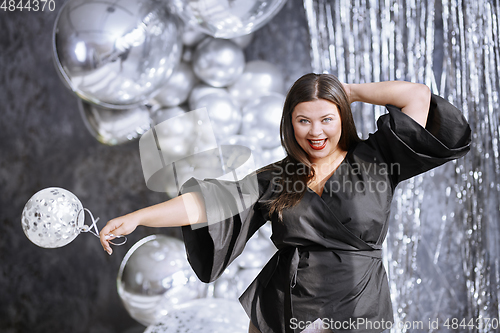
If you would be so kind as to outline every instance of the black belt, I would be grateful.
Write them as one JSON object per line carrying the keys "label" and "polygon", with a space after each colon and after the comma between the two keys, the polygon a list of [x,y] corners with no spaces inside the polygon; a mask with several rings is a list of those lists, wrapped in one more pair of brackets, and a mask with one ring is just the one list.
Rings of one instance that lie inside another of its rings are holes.
{"label": "black belt", "polygon": [[296,282],[298,266],[300,258],[298,254],[302,252],[323,251],[333,252],[337,254],[346,253],[370,257],[377,259],[381,259],[382,255],[382,250],[379,248],[375,248],[368,250],[346,250],[326,248],[321,246],[314,245],[312,246],[294,247],[290,246],[279,249],[277,253],[272,257],[262,272],[267,271],[261,280],[266,286],[271,278],[280,260],[285,260],[287,263],[287,276],[284,276],[284,285],[286,289],[284,295],[285,333],[295,333],[287,323],[292,318],[294,318],[291,298],[292,290],[295,286]]}

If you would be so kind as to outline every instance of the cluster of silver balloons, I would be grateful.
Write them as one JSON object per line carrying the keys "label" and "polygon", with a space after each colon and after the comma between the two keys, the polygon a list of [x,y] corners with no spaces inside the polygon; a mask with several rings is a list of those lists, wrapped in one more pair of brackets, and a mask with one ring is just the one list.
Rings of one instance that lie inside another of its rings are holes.
{"label": "cluster of silver balloons", "polygon": [[[56,67],[64,82],[79,97],[79,108],[85,124],[93,136],[102,143],[110,145],[122,144],[139,138],[152,126],[168,119],[170,115],[202,108],[207,109],[218,144],[236,144],[251,147],[257,168],[282,158],[284,154],[280,146],[279,127],[285,90],[283,76],[273,64],[260,60],[246,62],[243,49],[251,43],[253,31],[271,19],[284,4],[286,0],[207,0],[203,1],[173,0],[168,2],[121,0],[111,2],[91,0],[71,0],[61,8],[54,27],[53,52]],[[169,134],[173,137],[180,135],[189,136],[194,127],[187,123],[181,123]],[[181,150],[190,151],[187,143],[168,150],[175,156]]]}
{"label": "cluster of silver balloons", "polygon": [[[287,0],[117,0],[113,1],[89,0],[72,0],[65,3],[58,14],[53,31],[53,54],[55,65],[63,81],[79,98],[80,112],[89,131],[102,144],[117,145],[146,136],[151,127],[161,130],[162,146],[166,160],[178,161],[189,153],[203,152],[206,147],[231,145],[248,147],[252,152],[256,168],[285,157],[280,144],[279,129],[285,90],[283,76],[273,64],[263,61],[246,61],[243,49],[251,43],[254,31],[270,20],[282,7]],[[209,285],[202,284],[195,276],[188,264],[182,242],[165,236],[151,236],[136,243],[124,257],[118,276],[118,292],[129,314],[144,325],[151,325],[148,332],[181,332],[200,331],[199,326],[212,332],[246,332],[248,320],[235,300],[245,289],[275,250],[269,239],[269,226],[259,231],[249,242],[247,248],[217,281]],[[193,147],[193,133],[204,135],[199,126],[210,126],[215,137],[207,137],[208,146],[203,148],[198,141]],[[178,117],[204,108],[208,114],[210,122],[180,121],[191,117]],[[25,231],[30,238],[42,242],[45,236],[33,235],[42,225],[25,225]],[[202,172],[206,165],[184,165],[186,169]],[[66,242],[74,238],[77,232],[69,229]],[[77,209],[73,207],[68,213],[72,222]],[[29,203],[25,214],[34,214]],[[42,243],[48,247],[61,245]],[[232,312],[233,318],[224,317]]]}
{"label": "cluster of silver balloons", "polygon": [[[151,235],[137,242],[128,252],[122,261],[117,278],[118,293],[130,316],[148,327],[147,332],[199,332],[199,325],[209,332],[246,332],[249,320],[237,300],[277,249],[270,240],[271,228],[269,221],[249,240],[245,249],[242,253],[214,283],[204,284],[197,279],[188,262],[182,241],[163,235]],[[183,327],[181,331],[172,330]],[[228,308],[232,311],[221,311]]]}

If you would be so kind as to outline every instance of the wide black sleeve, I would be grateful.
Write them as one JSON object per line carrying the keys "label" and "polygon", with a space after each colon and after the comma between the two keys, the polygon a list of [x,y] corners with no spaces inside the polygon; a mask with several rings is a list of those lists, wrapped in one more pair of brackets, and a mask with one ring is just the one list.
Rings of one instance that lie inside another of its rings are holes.
{"label": "wide black sleeve", "polygon": [[208,223],[182,227],[182,232],[187,254],[188,260],[200,280],[204,282],[211,282],[218,278],[229,264],[242,252],[248,239],[267,221],[268,216],[265,204],[271,194],[271,190],[269,172],[262,172],[258,173],[252,173],[238,182],[209,179],[199,180],[192,178],[185,183],[180,190],[181,194],[195,191],[201,193],[204,200]]}
{"label": "wide black sleeve", "polygon": [[444,99],[436,95],[432,95],[428,117],[425,128],[395,106],[387,105],[388,114],[382,115],[377,122],[378,131],[370,135],[366,142],[381,153],[385,163],[390,164],[389,168],[394,185],[395,184],[436,167],[454,159],[462,157],[470,150],[471,138],[471,129],[463,115],[457,108]]}

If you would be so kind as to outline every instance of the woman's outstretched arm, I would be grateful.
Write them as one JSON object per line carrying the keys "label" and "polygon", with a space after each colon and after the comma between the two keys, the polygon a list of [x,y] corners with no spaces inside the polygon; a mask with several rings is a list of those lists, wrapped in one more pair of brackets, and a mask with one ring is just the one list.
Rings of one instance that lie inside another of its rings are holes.
{"label": "woman's outstretched arm", "polygon": [[431,94],[430,90],[425,84],[414,83],[402,81],[387,81],[382,82],[359,84],[345,84],[344,86],[351,103],[356,101],[379,105],[393,105],[399,108],[406,114],[412,118],[424,128],[426,124],[430,104]]}
{"label": "woman's outstretched arm", "polygon": [[127,235],[134,231],[138,225],[153,227],[169,227],[189,225],[199,223],[207,222],[204,200],[200,193],[194,192],[189,192],[167,201],[156,205],[141,209],[126,215],[110,220],[100,232],[100,241],[105,251],[111,254],[112,250],[109,241],[113,239],[109,234],[118,235]]}

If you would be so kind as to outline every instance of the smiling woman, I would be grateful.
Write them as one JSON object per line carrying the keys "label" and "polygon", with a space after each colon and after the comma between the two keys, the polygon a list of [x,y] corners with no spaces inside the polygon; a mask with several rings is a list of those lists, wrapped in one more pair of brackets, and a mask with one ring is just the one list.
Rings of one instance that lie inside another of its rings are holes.
{"label": "smiling woman", "polygon": [[341,118],[337,107],[334,103],[321,99],[308,102],[303,102],[297,105],[294,110],[292,116],[292,123],[296,140],[301,147],[307,154],[311,162],[316,163],[337,154],[345,152],[338,145],[342,131],[341,130]]}
{"label": "smiling woman", "polygon": [[324,184],[324,180],[335,171],[340,163],[346,155],[348,151],[343,150],[339,145],[342,124],[339,111],[335,104],[327,100],[318,99],[312,101],[299,103],[294,109],[292,116],[292,123],[296,140],[299,145],[307,155],[309,160],[312,164],[315,176],[310,182],[309,187],[321,196]]}
{"label": "smiling woman", "polygon": [[[294,323],[354,323],[344,332],[377,333],[391,327],[380,323],[393,323],[393,316],[387,276],[381,258],[381,248],[387,233],[391,202],[398,183],[466,154],[470,147],[470,128],[459,110],[440,97],[432,95],[425,85],[406,82],[385,82],[354,85],[342,84],[335,76],[327,74],[307,74],[298,80],[289,91],[284,105],[280,133],[287,156],[282,160],[265,167],[237,182],[231,182],[215,179],[200,180],[192,178],[183,185],[177,198],[112,220],[100,231],[103,248],[110,251],[108,234],[122,235],[132,232],[137,225],[160,227],[181,225],[189,262],[200,279],[205,282],[214,281],[241,252],[252,235],[267,221],[272,221],[272,239],[278,250],[239,299],[251,320],[250,331],[266,333],[331,332],[330,327],[305,328]],[[363,141],[357,136],[350,108],[352,101],[386,105],[389,113],[379,117],[377,131]],[[241,210],[240,198],[256,198]]]}
{"label": "smiling woman", "polygon": [[[356,130],[351,111],[349,98],[343,85],[336,76],[310,73],[303,76],[297,80],[289,90],[284,106],[281,122],[281,138],[282,144],[287,154],[286,166],[293,165],[290,172],[277,180],[277,185],[289,188],[288,184],[292,183],[296,189],[296,184],[304,184],[302,191],[286,191],[272,202],[270,208],[271,213],[277,212],[281,220],[281,211],[286,208],[294,206],[303,196],[305,190],[310,189],[320,195],[326,180],[336,169],[345,157],[350,147],[360,141]],[[300,173],[295,169],[305,167],[308,171],[304,173]]]}

